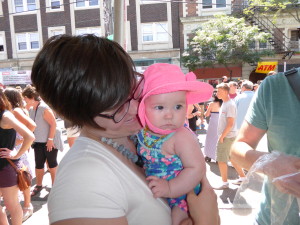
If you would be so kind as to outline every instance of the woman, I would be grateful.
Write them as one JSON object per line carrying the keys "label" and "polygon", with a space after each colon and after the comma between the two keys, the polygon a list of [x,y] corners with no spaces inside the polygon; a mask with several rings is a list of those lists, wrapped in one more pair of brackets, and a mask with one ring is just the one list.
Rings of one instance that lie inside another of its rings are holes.
{"label": "woman", "polygon": [[205,143],[204,149],[205,159],[208,163],[212,160],[210,159],[216,160],[216,149],[218,138],[217,131],[219,115],[219,111],[222,104],[222,100],[217,97],[215,92],[213,95],[213,102],[209,103],[209,105],[204,115],[206,117],[210,117]]}
{"label": "woman", "polygon": [[[10,111],[12,107],[4,94],[2,89],[0,89],[0,196],[3,197],[6,208],[10,212],[12,225],[22,225],[22,209],[19,203],[18,194],[19,189],[17,185],[17,174],[15,170],[9,163],[6,158],[12,159],[17,166],[21,166],[19,158],[30,148],[30,146],[34,139],[34,137],[32,133],[25,125],[18,121]],[[18,152],[11,151],[14,149],[16,137],[16,131],[23,137],[23,143]],[[7,216],[4,209],[0,206],[0,224],[8,225]]]}
{"label": "woman", "polygon": [[47,160],[51,177],[52,183],[53,184],[55,178],[57,166],[58,165],[57,160],[58,149],[54,146],[54,142],[53,142],[56,129],[56,122],[54,114],[52,110],[41,99],[33,86],[28,86],[23,90],[22,94],[27,105],[30,108],[29,113],[30,117],[36,124],[36,128],[34,132],[35,137],[35,141],[33,145],[34,152],[35,156],[35,162],[36,170],[35,168],[36,178],[36,185],[32,191],[31,196],[37,195],[43,188],[42,184],[44,173],[44,165]]}
{"label": "woman", "polygon": [[[129,224],[171,224],[170,209],[164,200],[153,198],[151,191],[148,187],[142,169],[135,163],[139,162],[136,152],[135,144],[130,137],[136,133],[141,127],[137,117],[137,109],[143,88],[143,77],[134,72],[134,64],[129,55],[116,43],[107,39],[89,35],[72,37],[64,35],[50,38],[37,56],[32,69],[32,80],[42,98],[59,114],[81,128],[81,133],[60,164],[56,180],[49,197],[48,204],[50,224],[56,225],[79,224],[118,224],[122,225]],[[198,225],[202,223],[196,220]]]}
{"label": "woman", "polygon": [[[31,119],[30,118],[28,113],[24,106],[23,99],[21,94],[20,91],[14,88],[7,88],[4,92],[12,107],[14,116],[22,123],[31,131],[33,132],[36,126],[35,122]],[[29,188],[23,191],[24,198],[23,213],[23,221],[24,221],[30,217],[33,213],[33,207],[31,203],[30,188],[29,186]],[[20,134],[17,133],[15,148],[18,152],[21,146],[22,146],[23,138]],[[22,163],[26,166],[32,175],[29,163],[27,159],[27,154],[26,152],[22,155],[21,159]],[[28,150],[29,151],[30,147]]]}
{"label": "woman", "polygon": [[198,118],[199,117],[201,116],[201,112],[199,110],[198,112],[199,106],[198,104],[191,104],[189,105],[188,106],[187,113],[187,117],[189,125],[189,127],[195,134],[196,132],[196,122]]}

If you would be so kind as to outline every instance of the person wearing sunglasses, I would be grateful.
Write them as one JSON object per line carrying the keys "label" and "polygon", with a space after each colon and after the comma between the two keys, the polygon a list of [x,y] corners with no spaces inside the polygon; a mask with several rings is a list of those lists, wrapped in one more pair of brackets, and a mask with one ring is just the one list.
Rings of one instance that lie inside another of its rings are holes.
{"label": "person wearing sunglasses", "polygon": [[[142,75],[135,72],[133,62],[129,55],[117,43],[110,40],[92,35],[72,36],[62,35],[49,38],[36,58],[32,70],[31,80],[44,101],[59,114],[70,121],[81,129],[80,135],[60,163],[55,182],[48,199],[49,219],[51,225],[86,224],[108,225],[113,224],[123,225],[127,224],[136,225],[160,224],[167,225],[171,224],[171,212],[166,202],[160,198],[154,198],[151,191],[148,187],[144,172],[140,166],[141,162],[136,153],[135,135],[141,128],[137,115],[137,111],[144,87],[144,79]],[[207,210],[208,205],[213,219],[217,217],[217,207],[215,195],[207,183],[202,197],[213,199],[213,204],[206,200],[206,205],[201,201],[191,193],[190,196],[195,225],[202,224],[203,218],[198,216],[196,208]]]}

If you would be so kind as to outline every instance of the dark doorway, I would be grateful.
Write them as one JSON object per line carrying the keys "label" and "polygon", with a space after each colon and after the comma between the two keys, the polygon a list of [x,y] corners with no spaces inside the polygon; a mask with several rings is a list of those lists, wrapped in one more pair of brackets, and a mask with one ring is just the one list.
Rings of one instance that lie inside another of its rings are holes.
{"label": "dark doorway", "polygon": [[257,69],[254,69],[250,74],[249,79],[252,83],[253,81],[253,84],[257,83],[258,80],[263,80],[266,76],[266,74],[260,73],[256,73],[255,70]]}

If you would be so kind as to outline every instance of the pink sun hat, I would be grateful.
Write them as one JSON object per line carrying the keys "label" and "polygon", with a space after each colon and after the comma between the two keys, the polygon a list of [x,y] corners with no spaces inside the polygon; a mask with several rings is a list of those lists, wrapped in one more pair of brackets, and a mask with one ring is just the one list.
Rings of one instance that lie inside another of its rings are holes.
{"label": "pink sun hat", "polygon": [[161,63],[157,63],[150,66],[145,70],[144,74],[145,82],[143,92],[143,96],[141,101],[139,105],[138,115],[143,126],[147,125],[153,132],[161,134],[167,134],[175,131],[163,130],[153,126],[146,116],[145,110],[145,106],[144,102],[146,98],[152,95],[161,94],[179,91],[187,91],[186,98],[187,104],[192,104],[197,103],[204,102],[210,99],[212,95],[214,89],[210,84],[203,82],[197,81],[195,74],[191,72],[185,75],[181,70],[179,66],[172,64]]}

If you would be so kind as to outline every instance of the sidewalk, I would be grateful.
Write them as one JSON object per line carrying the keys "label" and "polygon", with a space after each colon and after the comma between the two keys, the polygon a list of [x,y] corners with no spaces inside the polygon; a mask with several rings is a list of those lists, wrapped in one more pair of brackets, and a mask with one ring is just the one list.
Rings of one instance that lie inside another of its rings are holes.
{"label": "sidewalk", "polygon": [[[254,220],[255,213],[255,209],[234,209],[232,204],[236,193],[239,187],[239,186],[231,184],[230,185],[229,189],[221,190],[215,190],[218,197],[218,204],[220,212],[221,225],[252,225]],[[49,193],[51,189],[51,181],[50,174],[46,172],[43,183],[47,186],[42,190],[40,194],[32,198],[32,203],[34,207],[34,214],[28,220],[23,223],[23,225],[49,225],[48,217],[47,204],[47,200]],[[215,185],[221,181],[218,167],[215,162],[206,163],[207,171],[207,175],[208,179],[212,185]],[[238,178],[235,170],[231,167],[229,167],[228,172],[229,182]],[[204,145],[206,135],[204,130],[198,136],[200,142]],[[69,148],[65,141],[65,148],[64,152],[59,152],[58,156],[59,162]],[[266,144],[265,139],[260,146],[265,149]],[[29,157],[33,160],[33,155]],[[254,191],[252,195],[257,195]],[[32,150],[31,154],[34,154]],[[65,134],[64,137],[66,139]],[[250,198],[253,196],[249,196]]]}

